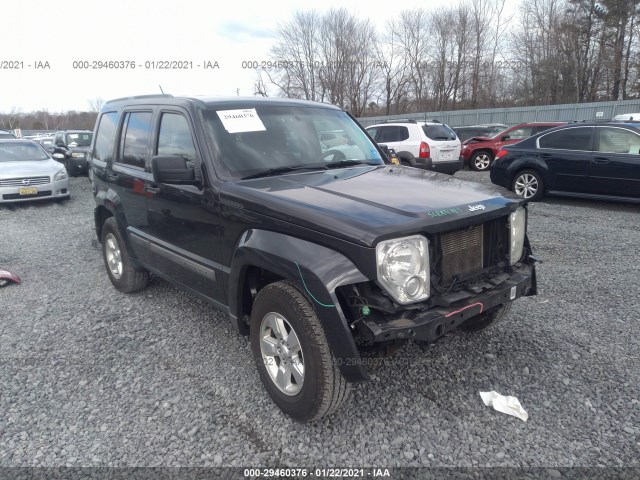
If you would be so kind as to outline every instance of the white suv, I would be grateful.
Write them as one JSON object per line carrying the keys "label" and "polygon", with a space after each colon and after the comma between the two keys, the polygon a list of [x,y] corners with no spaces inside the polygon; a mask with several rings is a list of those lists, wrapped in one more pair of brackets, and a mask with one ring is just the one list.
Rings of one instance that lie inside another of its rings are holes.
{"label": "white suv", "polygon": [[379,144],[384,144],[395,150],[398,158],[405,165],[452,174],[464,167],[464,159],[460,156],[461,150],[461,142],[453,130],[448,126],[436,121],[426,121],[404,120],[402,121],[392,121],[367,127],[366,129],[370,136]]}

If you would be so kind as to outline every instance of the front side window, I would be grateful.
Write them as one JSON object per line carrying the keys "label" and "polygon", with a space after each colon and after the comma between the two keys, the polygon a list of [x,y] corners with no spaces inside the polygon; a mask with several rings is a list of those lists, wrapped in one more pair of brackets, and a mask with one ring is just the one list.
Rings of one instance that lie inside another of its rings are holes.
{"label": "front side window", "polygon": [[512,131],[512,132],[508,133],[510,141],[511,140],[520,139],[520,140],[525,139],[531,136],[532,134],[532,127],[523,127]]}
{"label": "front side window", "polygon": [[148,153],[148,142],[152,116],[152,112],[127,112],[125,116],[123,132],[122,133],[122,152],[119,162],[124,164],[145,169],[146,160]]}
{"label": "front side window", "polygon": [[540,148],[570,150],[587,151],[591,150],[593,131],[593,127],[578,127],[576,128],[569,128],[554,132],[541,136],[538,140]]}
{"label": "front side window", "polygon": [[175,155],[180,156],[191,162],[195,161],[196,153],[189,125],[187,120],[183,115],[171,113],[163,113],[161,118],[160,129],[158,138],[157,155]]}
{"label": "front side window", "polygon": [[210,109],[203,112],[208,135],[214,140],[214,148],[219,158],[220,169],[219,173],[222,178],[243,178],[273,169],[309,168],[316,169],[331,168],[339,162],[385,164],[375,145],[353,120],[343,111],[317,107],[264,105],[246,108]]}
{"label": "front side window", "polygon": [[597,151],[605,153],[640,154],[640,135],[625,129],[621,128],[602,127],[598,129],[599,131],[599,143]]}

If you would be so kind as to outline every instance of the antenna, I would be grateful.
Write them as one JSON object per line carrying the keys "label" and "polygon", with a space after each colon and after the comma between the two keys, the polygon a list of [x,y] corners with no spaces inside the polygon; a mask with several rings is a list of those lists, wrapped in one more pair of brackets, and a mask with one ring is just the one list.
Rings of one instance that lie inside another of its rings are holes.
{"label": "antenna", "polygon": [[160,84],[159,87],[161,91],[162,94],[164,94],[164,92]]}

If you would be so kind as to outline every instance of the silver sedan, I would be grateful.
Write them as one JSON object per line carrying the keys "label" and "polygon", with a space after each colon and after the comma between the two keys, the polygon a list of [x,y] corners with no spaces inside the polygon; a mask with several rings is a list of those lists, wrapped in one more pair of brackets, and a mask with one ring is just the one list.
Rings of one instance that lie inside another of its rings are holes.
{"label": "silver sedan", "polygon": [[3,139],[0,143],[0,203],[50,199],[61,200],[69,198],[70,194],[69,176],[64,166],[53,159],[45,149],[31,140]]}

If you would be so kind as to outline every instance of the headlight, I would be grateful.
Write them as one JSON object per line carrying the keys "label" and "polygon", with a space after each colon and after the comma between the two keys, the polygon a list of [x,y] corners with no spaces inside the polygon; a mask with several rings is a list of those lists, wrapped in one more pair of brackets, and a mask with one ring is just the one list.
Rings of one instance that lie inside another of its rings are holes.
{"label": "headlight", "polygon": [[63,180],[68,178],[68,175],[66,169],[62,168],[64,169],[59,170],[54,176],[54,181],[58,181]]}
{"label": "headlight", "polygon": [[71,157],[76,158],[83,158],[85,157],[85,153],[81,152],[73,152],[71,155]]}
{"label": "headlight", "polygon": [[429,250],[428,241],[424,236],[417,235],[409,237],[380,242],[376,248],[376,255],[378,280],[385,290],[400,304],[408,304],[428,299],[430,292],[430,281]]}
{"label": "headlight", "polygon": [[518,262],[522,256],[523,252],[526,227],[526,211],[522,206],[509,215],[510,241],[510,264],[512,265]]}

